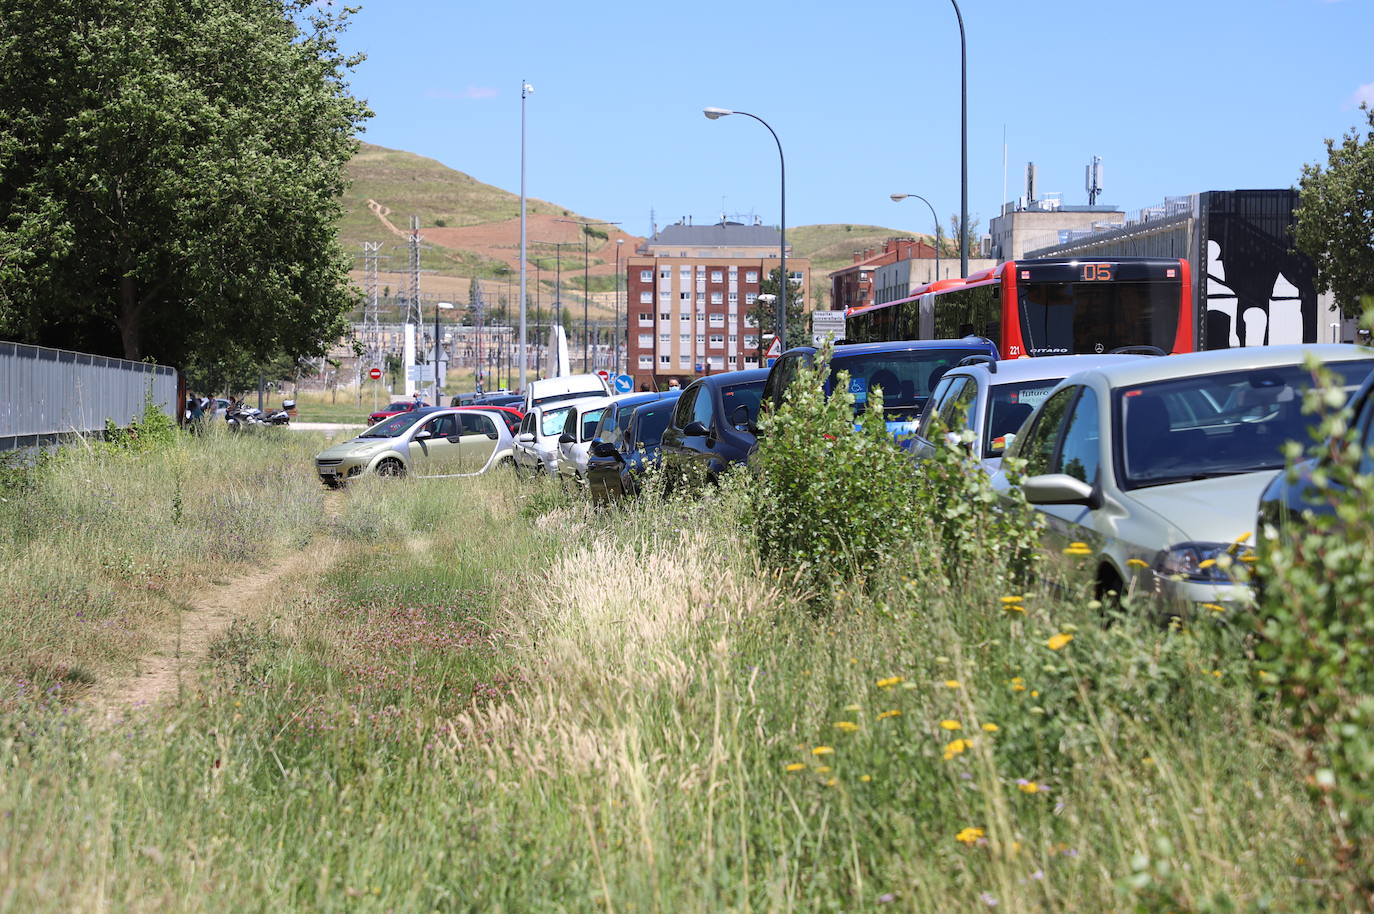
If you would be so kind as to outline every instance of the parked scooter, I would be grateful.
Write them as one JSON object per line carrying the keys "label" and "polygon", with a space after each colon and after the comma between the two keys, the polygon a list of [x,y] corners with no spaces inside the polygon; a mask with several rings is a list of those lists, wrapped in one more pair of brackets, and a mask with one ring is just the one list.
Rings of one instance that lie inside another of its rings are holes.
{"label": "parked scooter", "polygon": [[227,411],[225,417],[231,431],[239,431],[264,427],[278,427],[290,425],[290,412],[295,406],[295,400],[284,400],[281,408],[268,413],[240,402],[230,407]]}

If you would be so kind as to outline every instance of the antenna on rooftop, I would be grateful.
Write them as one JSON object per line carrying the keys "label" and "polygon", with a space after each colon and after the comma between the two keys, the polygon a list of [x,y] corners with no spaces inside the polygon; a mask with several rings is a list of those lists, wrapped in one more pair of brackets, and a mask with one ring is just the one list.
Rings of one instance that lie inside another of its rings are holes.
{"label": "antenna on rooftop", "polygon": [[1036,199],[1037,168],[1034,162],[1028,162],[1026,169],[1026,196],[1028,205],[1033,205]]}
{"label": "antenna on rooftop", "polygon": [[1090,163],[1085,168],[1085,188],[1087,192],[1089,205],[1095,205],[1098,197],[1102,193],[1103,173],[1102,161],[1099,156],[1093,155]]}

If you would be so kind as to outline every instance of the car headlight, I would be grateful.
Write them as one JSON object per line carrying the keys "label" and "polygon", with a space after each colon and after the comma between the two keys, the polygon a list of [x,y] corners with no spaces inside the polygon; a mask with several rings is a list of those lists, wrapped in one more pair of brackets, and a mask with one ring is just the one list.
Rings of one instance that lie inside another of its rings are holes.
{"label": "car headlight", "polygon": [[1160,552],[1155,561],[1154,569],[1159,575],[1167,577],[1180,577],[1192,581],[1223,584],[1233,583],[1230,570],[1237,559],[1237,548],[1235,543],[1194,542],[1183,542],[1172,546]]}

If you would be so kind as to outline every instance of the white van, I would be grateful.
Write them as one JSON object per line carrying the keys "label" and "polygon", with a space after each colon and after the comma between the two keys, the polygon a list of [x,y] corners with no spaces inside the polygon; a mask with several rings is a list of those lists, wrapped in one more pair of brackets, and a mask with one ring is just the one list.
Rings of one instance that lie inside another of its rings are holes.
{"label": "white van", "polygon": [[596,374],[578,374],[531,381],[526,386],[524,393],[524,411],[528,413],[536,406],[546,406],[550,404],[589,397],[600,397],[609,396],[612,392],[606,381]]}

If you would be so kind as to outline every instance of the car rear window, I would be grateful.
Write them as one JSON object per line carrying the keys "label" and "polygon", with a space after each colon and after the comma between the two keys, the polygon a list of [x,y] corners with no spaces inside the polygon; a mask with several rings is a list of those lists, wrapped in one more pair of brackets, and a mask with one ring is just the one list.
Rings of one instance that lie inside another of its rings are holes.
{"label": "car rear window", "polygon": [[833,391],[837,375],[841,372],[849,373],[849,390],[854,397],[856,409],[862,409],[866,404],[872,389],[880,386],[883,390],[884,408],[917,407],[924,404],[945,372],[970,355],[987,353],[983,348],[941,348],[868,353],[848,355],[838,354],[832,359],[830,374],[826,384],[827,395]]}

